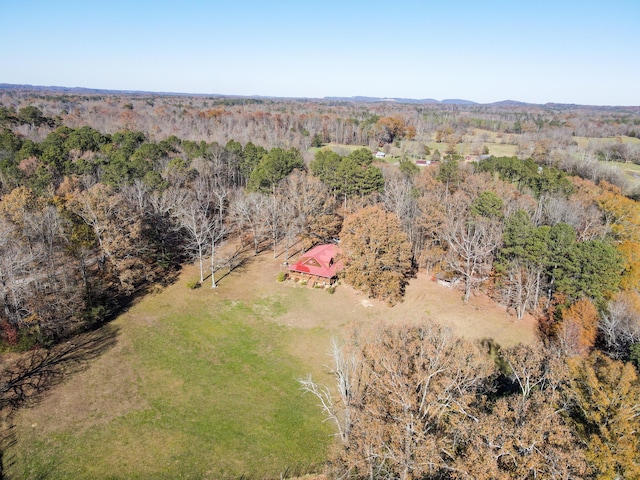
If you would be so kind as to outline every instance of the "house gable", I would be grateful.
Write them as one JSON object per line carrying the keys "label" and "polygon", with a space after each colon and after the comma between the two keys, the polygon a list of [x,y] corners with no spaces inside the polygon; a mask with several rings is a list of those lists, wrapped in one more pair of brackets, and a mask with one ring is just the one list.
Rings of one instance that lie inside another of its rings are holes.
{"label": "house gable", "polygon": [[301,256],[298,261],[289,267],[289,271],[329,279],[336,277],[338,273],[343,267],[343,262],[335,259],[341,250],[334,244],[325,244],[313,248]]}

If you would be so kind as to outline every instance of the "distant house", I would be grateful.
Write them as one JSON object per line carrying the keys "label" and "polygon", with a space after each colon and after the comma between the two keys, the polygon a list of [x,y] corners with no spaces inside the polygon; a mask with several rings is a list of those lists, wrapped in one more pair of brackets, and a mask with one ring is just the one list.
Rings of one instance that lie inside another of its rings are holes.
{"label": "distant house", "polygon": [[416,165],[420,167],[424,167],[433,165],[437,165],[440,163],[436,160],[426,159],[420,159],[415,161]]}
{"label": "distant house", "polygon": [[315,247],[305,253],[292,265],[288,267],[290,277],[296,281],[306,281],[308,286],[312,287],[317,284],[322,285],[332,285],[337,279],[337,275],[343,268],[343,264],[342,260],[336,260],[337,256],[341,253],[340,249],[334,244],[323,244]]}
{"label": "distant house", "polygon": [[375,155],[376,158],[385,158],[386,154],[384,152],[378,151],[377,151]]}

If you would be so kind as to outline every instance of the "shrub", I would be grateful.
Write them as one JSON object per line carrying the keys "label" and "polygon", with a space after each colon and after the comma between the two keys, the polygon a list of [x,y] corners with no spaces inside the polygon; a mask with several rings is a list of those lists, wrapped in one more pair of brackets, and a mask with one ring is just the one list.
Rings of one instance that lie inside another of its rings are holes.
{"label": "shrub", "polygon": [[630,360],[635,364],[636,368],[640,369],[640,343],[636,343],[630,346]]}
{"label": "shrub", "polygon": [[27,330],[20,333],[19,339],[15,349],[18,351],[27,351],[32,349],[37,345],[42,344],[42,339],[38,329],[36,328],[31,328]]}
{"label": "shrub", "polygon": [[330,286],[327,290],[329,294],[334,294],[336,289],[336,287],[334,286]]}
{"label": "shrub", "polygon": [[201,284],[200,281],[196,280],[192,281],[190,281],[186,283],[187,288],[191,289],[192,290],[199,288],[200,288]]}
{"label": "shrub", "polygon": [[280,282],[284,282],[287,278],[287,274],[283,271],[282,271],[278,273],[277,277],[277,281]]}

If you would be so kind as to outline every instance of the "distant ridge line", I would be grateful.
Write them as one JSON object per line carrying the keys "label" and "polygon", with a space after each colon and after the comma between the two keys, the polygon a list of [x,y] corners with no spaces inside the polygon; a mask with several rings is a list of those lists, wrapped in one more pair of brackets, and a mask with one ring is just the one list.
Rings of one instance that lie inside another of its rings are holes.
{"label": "distant ridge line", "polygon": [[377,97],[361,96],[341,97],[337,96],[315,97],[288,97],[253,95],[243,95],[204,93],[167,92],[156,91],[104,89],[80,87],[50,86],[42,86],[26,84],[18,84],[0,83],[0,92],[9,90],[18,91],[48,92],[62,94],[91,95],[113,95],[193,97],[208,97],[238,99],[298,100],[367,103],[391,103],[425,105],[442,105],[508,107],[536,107],[559,108],[593,107],[600,108],[611,108],[622,107],[640,108],[640,106],[626,105],[589,105],[547,102],[543,104],[535,103],[530,103],[514,100],[507,100],[485,103],[480,103],[463,99],[447,99],[439,100],[431,98],[417,99],[394,97]]}

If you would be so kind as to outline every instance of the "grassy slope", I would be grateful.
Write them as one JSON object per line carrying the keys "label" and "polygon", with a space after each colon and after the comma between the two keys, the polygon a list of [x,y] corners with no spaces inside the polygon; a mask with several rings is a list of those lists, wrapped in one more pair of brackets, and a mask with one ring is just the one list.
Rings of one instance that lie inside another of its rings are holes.
{"label": "grassy slope", "polygon": [[331,439],[329,426],[321,422],[314,400],[301,396],[296,380],[311,369],[285,351],[293,330],[264,320],[271,315],[284,312],[284,306],[260,299],[250,303],[217,299],[210,289],[189,292],[182,282],[171,287],[161,294],[146,298],[115,322],[119,332],[118,346],[99,359],[88,371],[73,377],[37,408],[23,412],[18,422],[18,444],[10,453],[15,464],[10,472],[18,478],[39,478],[44,472],[48,478],[235,478],[241,475],[276,477],[288,468],[314,467],[324,459]]}
{"label": "grassy slope", "polygon": [[579,148],[584,149],[593,144],[595,145],[612,143],[621,142],[625,144],[634,145],[640,144],[640,139],[632,137],[576,137],[572,137],[577,144]]}
{"label": "grassy slope", "polygon": [[112,324],[119,332],[115,346],[47,395],[41,403],[18,414],[14,431],[17,441],[5,457],[14,478],[238,478],[242,475],[277,478],[287,469],[321,464],[331,443],[331,425],[322,422],[313,398],[301,396],[296,379],[310,372],[324,383],[329,380],[322,373],[331,337],[363,324],[421,322],[427,316],[445,323],[460,334],[476,338],[492,338],[502,345],[532,341],[535,336],[531,319],[518,322],[484,297],[474,297],[467,306],[461,302],[461,293],[438,285],[423,273],[410,283],[404,302],[392,308],[367,298],[342,285],[333,296],[324,291],[275,283],[280,261],[266,253],[220,281],[218,289],[188,290],[184,285],[196,275],[194,268],[187,268],[176,284],[143,299]]}
{"label": "grassy slope", "polygon": [[630,163],[614,162],[601,162],[607,165],[615,166],[624,172],[627,176],[630,182],[634,185],[640,185],[640,165]]}

